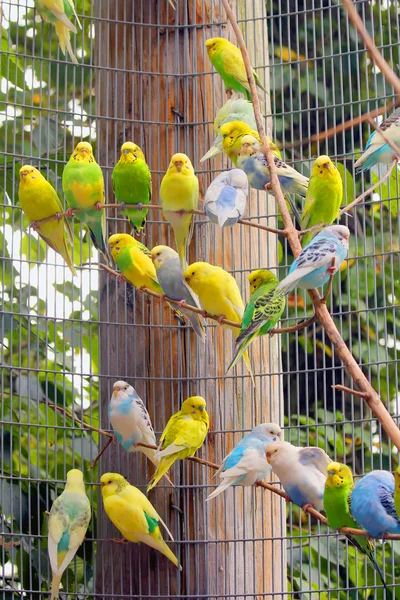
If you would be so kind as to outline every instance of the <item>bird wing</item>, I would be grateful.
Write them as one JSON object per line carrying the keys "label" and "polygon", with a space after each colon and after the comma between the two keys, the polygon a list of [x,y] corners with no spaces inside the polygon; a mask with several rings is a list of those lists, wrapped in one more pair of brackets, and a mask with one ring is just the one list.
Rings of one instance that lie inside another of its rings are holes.
{"label": "bird wing", "polygon": [[133,538],[137,534],[147,535],[149,532],[149,527],[148,522],[145,516],[145,510],[142,505],[144,502],[135,495],[131,494],[131,497],[125,493],[123,497],[121,494],[115,494],[104,499],[104,507],[109,517],[113,523],[125,536],[127,532],[132,533]]}
{"label": "bird wing", "polygon": [[265,468],[265,472],[271,468],[265,457],[265,451],[264,453],[264,457],[261,456],[259,449],[252,447],[248,447],[246,448],[241,448],[239,453],[237,455],[237,461],[235,465],[232,460],[235,456],[235,452],[231,455],[231,459],[226,466],[226,471],[220,474],[221,478],[228,476],[239,476],[255,470],[259,471]]}
{"label": "bird wing", "polygon": [[306,194],[304,206],[302,215],[301,220],[301,229],[307,229],[311,214],[314,206],[315,200],[315,193],[314,184],[315,178],[313,175],[310,179],[308,188]]}
{"label": "bird wing", "polygon": [[379,484],[378,484],[377,488],[377,492],[379,499],[387,514],[391,517],[396,520],[396,522],[400,524],[400,518],[397,514],[395,506],[393,493],[392,493],[385,487]]}
{"label": "bird wing", "polygon": [[175,439],[162,450],[156,453],[156,458],[159,459],[180,452],[181,450],[185,450],[189,448],[196,448],[200,447],[204,440],[205,435],[207,432],[207,428],[204,432],[204,422],[196,420],[186,416],[180,419],[175,428]]}
{"label": "bird wing", "polygon": [[137,393],[135,395],[131,396],[132,400],[140,410],[140,418],[137,423],[140,430],[146,443],[156,443],[156,439],[153,427],[150,418],[149,414],[142,400]]}
{"label": "bird wing", "polygon": [[321,448],[315,447],[306,447],[299,449],[299,462],[306,466],[314,465],[323,475],[327,476],[327,469],[328,465],[333,461]]}

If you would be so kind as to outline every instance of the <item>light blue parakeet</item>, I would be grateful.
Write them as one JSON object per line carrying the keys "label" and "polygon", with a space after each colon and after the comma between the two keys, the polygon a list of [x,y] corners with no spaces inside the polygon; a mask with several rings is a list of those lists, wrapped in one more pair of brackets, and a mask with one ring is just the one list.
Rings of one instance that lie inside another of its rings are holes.
{"label": "light blue parakeet", "polygon": [[266,459],[266,447],[271,443],[280,441],[282,432],[281,428],[276,423],[264,423],[257,426],[237,444],[233,450],[225,457],[220,468],[216,473],[222,481],[218,487],[208,496],[207,501],[217,496],[223,492],[229,487],[238,485],[243,486],[251,486],[258,482],[263,480],[271,469]]}
{"label": "light blue parakeet", "polygon": [[226,123],[234,121],[241,121],[247,124],[252,130],[257,130],[254,114],[253,106],[251,102],[245,99],[239,98],[235,98],[227,101],[216,114],[213,127],[216,135],[213,144],[206,154],[200,159],[201,163],[209,159],[214,158],[223,151],[222,146],[222,142],[223,138],[219,132],[221,126]]}
{"label": "light blue parakeet", "polygon": [[82,472],[77,469],[72,469],[67,474],[67,479],[64,491],[55,500],[51,508],[48,524],[48,550],[53,576],[51,590],[51,600],[57,599],[62,575],[74,557],[79,547],[84,540],[91,516],[91,510],[89,500],[86,495]]}
{"label": "light blue parakeet", "polygon": [[243,217],[246,209],[246,204],[248,193],[248,180],[244,171],[240,169],[233,169],[221,173],[216,177],[208,188],[205,195],[204,204],[205,211],[210,220],[221,227],[226,227],[233,226],[237,221]]}
{"label": "light blue parakeet", "polygon": [[280,480],[289,499],[300,507],[305,508],[308,504],[319,510],[323,510],[323,500],[328,466],[332,461],[326,453],[320,447],[296,447],[287,442],[269,444],[266,450],[266,457],[274,472]]}
{"label": "light blue parakeet", "polygon": [[[281,294],[286,294],[296,286],[303,289],[310,289],[317,288],[327,283],[332,273],[337,272],[347,255],[348,251],[350,231],[346,226],[336,225],[325,228],[317,235],[312,240],[301,252],[292,264],[290,268],[289,273],[279,284],[276,289],[276,295]],[[334,258],[335,260],[334,266],[331,265]]]}
{"label": "light blue parakeet", "polygon": [[[184,301],[189,305],[197,308],[201,308],[198,298],[191,288],[189,287],[184,279],[178,253],[170,247],[161,245],[153,248],[151,252],[151,257],[156,270],[158,281],[164,293],[173,300]],[[202,319],[199,314],[179,306],[179,311],[186,316],[192,325],[195,332],[203,342],[205,339],[205,333]]]}
{"label": "light blue parakeet", "polygon": [[[368,140],[364,152],[360,158],[356,161],[355,166],[358,172],[367,170],[379,163],[390,165],[396,157],[396,154],[392,147],[387,143],[378,131],[373,131]],[[380,129],[385,133],[386,137],[400,147],[400,108],[397,108],[387,119],[380,124]]]}
{"label": "light blue parakeet", "polygon": [[394,499],[395,483],[393,475],[389,472],[381,470],[375,470],[364,476],[356,485],[351,495],[351,508],[352,516],[362,528],[366,529],[371,536],[381,538],[385,533],[400,534],[400,519],[396,512]]}

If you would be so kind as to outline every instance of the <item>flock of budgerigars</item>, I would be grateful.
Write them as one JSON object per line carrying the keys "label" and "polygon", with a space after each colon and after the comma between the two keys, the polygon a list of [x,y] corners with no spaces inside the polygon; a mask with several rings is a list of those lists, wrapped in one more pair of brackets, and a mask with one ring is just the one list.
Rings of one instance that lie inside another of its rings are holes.
{"label": "flock of budgerigars", "polygon": [[[245,308],[236,280],[220,267],[202,261],[187,266],[186,255],[193,227],[193,210],[198,206],[199,186],[191,161],[184,153],[175,154],[162,181],[159,194],[164,217],[172,227],[178,252],[166,246],[156,246],[151,251],[133,237],[124,233],[111,235],[107,245],[103,174],[87,142],[78,143],[63,171],[62,188],[71,211],[88,229],[93,243],[109,263],[111,255],[124,277],[138,288],[146,287],[181,303],[180,310],[188,319],[201,341],[205,337],[202,317],[186,306],[201,307],[209,314],[241,324],[241,329],[230,326],[236,338],[236,351],[229,368],[242,356],[251,374],[247,349],[255,337],[267,334],[279,320],[285,306],[285,295],[294,288],[310,289],[325,285],[347,257],[350,232],[345,225],[331,225],[338,217],[343,195],[341,174],[327,155],[315,159],[310,180],[282,161],[278,147],[269,140],[283,193],[306,196],[300,225],[303,230],[321,224],[322,231],[303,236],[303,249],[281,282],[268,270],[260,269],[249,274],[251,297]],[[251,486],[264,479],[271,469],[279,478],[289,500],[304,508],[308,505],[325,511],[331,528],[362,526],[373,537],[381,537],[386,533],[400,533],[400,472],[374,471],[364,476],[354,488],[352,473],[346,465],[333,461],[318,447],[300,448],[283,441],[281,428],[276,423],[264,423],[255,427],[225,458],[218,472],[220,484],[207,500],[214,498],[231,486]],[[205,211],[212,222],[221,227],[233,227],[245,213],[248,186],[263,191],[270,180],[268,166],[256,127],[244,62],[238,48],[225,39],[214,38],[205,42],[208,56],[227,87],[246,96],[228,100],[218,112],[214,121],[215,141],[201,162],[225,152],[237,168],[220,173],[205,193]],[[127,452],[141,451],[155,464],[155,471],[147,490],[155,486],[176,460],[192,456],[202,446],[210,426],[204,398],[195,396],[186,399],[177,413],[171,417],[157,445],[149,414],[134,388],[124,381],[117,381],[109,405],[109,417],[117,440]],[[160,523],[172,540],[169,530],[145,495],[117,473],[105,473],[100,480],[105,512],[127,540],[144,543],[159,551],[181,569],[178,560],[162,538]],[[90,520],[90,507],[80,470],[69,471],[64,492],[53,502],[48,525],[48,547],[53,574],[51,598],[57,598],[61,577],[83,540]],[[63,257],[74,276],[75,270],[70,252],[72,233],[57,193],[35,167],[26,164],[20,171],[19,202],[30,223],[46,243]],[[120,158],[112,173],[113,190],[122,212],[132,224],[134,234],[144,228],[152,191],[151,173],[141,148],[129,141],[122,145]],[[34,0],[44,19],[55,23],[62,50],[72,53],[68,32],[75,29],[68,19],[74,12],[72,0]],[[389,164],[397,157],[380,132],[374,132],[369,139],[364,153],[355,164],[361,171],[379,163]],[[380,127],[388,138],[400,145],[400,110],[396,110]],[[348,536],[349,540],[371,560],[385,585],[370,539],[360,536]],[[157,450],[144,447],[140,443],[158,446]],[[39,222],[57,214],[57,219]]]}

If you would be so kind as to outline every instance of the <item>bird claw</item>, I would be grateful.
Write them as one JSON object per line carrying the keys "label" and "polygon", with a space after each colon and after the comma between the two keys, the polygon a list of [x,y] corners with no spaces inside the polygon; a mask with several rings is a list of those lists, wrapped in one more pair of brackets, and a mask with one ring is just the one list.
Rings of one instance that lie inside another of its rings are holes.
{"label": "bird claw", "polygon": [[130,542],[124,538],[120,539],[116,538],[111,538],[111,541],[116,543],[127,544]]}
{"label": "bird claw", "polygon": [[121,273],[117,275],[117,280],[122,283],[125,283],[126,281],[125,276]]}
{"label": "bird claw", "polygon": [[225,315],[222,315],[218,317],[217,322],[221,325],[222,325],[224,320],[226,319]]}
{"label": "bird claw", "polygon": [[100,202],[98,202],[96,203],[94,208],[98,211],[101,211],[102,209],[102,203]]}
{"label": "bird claw", "polygon": [[55,215],[58,221],[60,221],[63,217],[62,213],[58,212]]}
{"label": "bird claw", "polygon": [[302,506],[302,510],[305,512],[307,512],[309,508],[314,508],[312,504],[311,503],[307,503]]}
{"label": "bird claw", "polygon": [[30,222],[30,226],[34,231],[38,231],[40,228],[40,224],[36,221],[32,221]]}
{"label": "bird claw", "polygon": [[141,211],[142,209],[143,211],[143,203],[139,202],[137,205],[137,210]]}
{"label": "bird claw", "polygon": [[177,305],[180,309],[182,309],[186,303],[186,301],[182,299],[182,300],[179,301]]}
{"label": "bird claw", "polygon": [[120,205],[120,211],[122,212],[126,210],[126,204],[125,202],[121,202]]}
{"label": "bird claw", "polygon": [[208,318],[209,315],[208,314],[206,310],[204,310],[199,314],[204,318]]}
{"label": "bird claw", "polygon": [[70,217],[68,218],[72,218],[74,215],[74,210],[70,208],[68,208],[65,212],[65,216]]}
{"label": "bird claw", "polygon": [[290,498],[287,494],[285,494],[284,499],[286,503],[290,503],[292,502]]}
{"label": "bird claw", "polygon": [[329,273],[332,275],[334,275],[338,270],[336,266],[332,266],[328,268],[327,271]]}

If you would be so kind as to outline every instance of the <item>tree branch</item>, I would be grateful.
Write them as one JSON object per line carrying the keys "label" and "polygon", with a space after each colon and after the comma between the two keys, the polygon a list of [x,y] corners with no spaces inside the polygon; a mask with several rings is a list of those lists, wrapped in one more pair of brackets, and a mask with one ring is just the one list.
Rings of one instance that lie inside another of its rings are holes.
{"label": "tree branch", "polygon": [[[358,388],[366,394],[365,400],[389,437],[400,451],[400,431],[378,395],[366,377],[345,343],[330,314],[325,303],[316,289],[309,290],[309,295],[313,303],[316,318],[325,330],[348,373]],[[249,57],[242,34],[227,0],[221,0],[228,18],[236,35],[242,53],[250,88],[257,127],[266,155],[270,176],[270,184],[282,217],[286,236],[295,258],[300,254],[301,248],[298,233],[292,221],[281,190],[273,157],[266,138],[261,116],[260,106],[253,73]],[[388,78],[387,70],[389,67],[380,54],[381,59],[378,63],[382,72],[386,72]],[[400,96],[400,81],[393,72],[392,82]],[[343,0],[348,10],[356,12],[350,0]],[[362,23],[361,24],[363,32],[367,33]]]}

